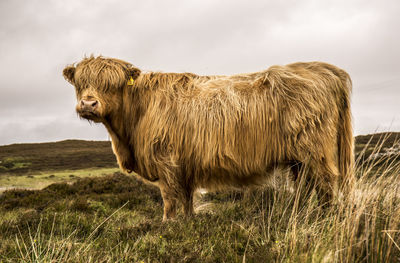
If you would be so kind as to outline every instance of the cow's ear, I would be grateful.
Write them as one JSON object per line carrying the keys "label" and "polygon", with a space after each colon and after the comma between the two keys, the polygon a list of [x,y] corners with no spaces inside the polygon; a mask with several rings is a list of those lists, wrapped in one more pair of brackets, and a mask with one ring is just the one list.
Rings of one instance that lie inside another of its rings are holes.
{"label": "cow's ear", "polygon": [[128,79],[130,79],[132,77],[133,80],[137,79],[139,76],[141,72],[140,69],[139,69],[135,67],[129,67],[128,70]]}
{"label": "cow's ear", "polygon": [[75,67],[73,66],[68,66],[66,67],[65,67],[63,71],[63,75],[66,80],[72,84],[74,84]]}

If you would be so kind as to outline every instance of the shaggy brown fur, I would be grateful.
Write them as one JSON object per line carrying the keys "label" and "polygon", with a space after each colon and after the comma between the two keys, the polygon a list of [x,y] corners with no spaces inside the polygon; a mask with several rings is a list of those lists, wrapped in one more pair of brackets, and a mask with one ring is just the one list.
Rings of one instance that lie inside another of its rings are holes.
{"label": "shaggy brown fur", "polygon": [[[85,118],[104,123],[110,133],[114,152],[122,169],[128,172],[133,171],[146,180],[159,186],[164,202],[164,219],[175,217],[177,200],[183,203],[185,214],[193,214],[193,193],[197,188],[220,189],[226,186],[241,187],[261,183],[276,166],[289,165],[297,178],[300,168],[307,167],[309,179],[315,181],[321,202],[330,202],[339,177],[344,186],[352,181],[353,147],[350,107],[351,80],[348,74],[335,66],[320,62],[296,63],[283,66],[273,66],[261,72],[228,76],[200,76],[189,73],[144,73],[130,64],[121,60],[99,57],[86,58],[75,66],[69,66],[64,69],[64,77],[76,87],[77,99],[95,101],[99,104],[89,112],[83,113],[79,102],[76,110]],[[134,80],[133,86],[127,84],[131,76]]]}

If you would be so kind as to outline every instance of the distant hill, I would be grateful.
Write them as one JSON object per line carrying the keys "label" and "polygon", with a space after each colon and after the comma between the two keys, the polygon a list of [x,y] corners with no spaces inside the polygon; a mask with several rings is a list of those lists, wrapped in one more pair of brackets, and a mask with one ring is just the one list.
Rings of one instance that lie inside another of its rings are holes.
{"label": "distant hill", "polygon": [[[400,161],[400,133],[393,132],[391,133],[380,133],[365,135],[360,135],[355,138],[355,154],[357,158],[360,153],[364,151],[363,155],[363,159],[367,159],[371,157],[375,158],[386,157],[391,160]],[[383,162],[385,160],[381,158]]]}
{"label": "distant hill", "polygon": [[8,173],[19,174],[24,174],[32,172],[70,170],[90,168],[107,168],[118,167],[116,160],[111,148],[111,143],[107,141],[64,140],[66,141],[46,143],[14,144],[4,146],[0,146],[0,174]]}
{"label": "distant hill", "polygon": [[396,142],[400,140],[400,132],[387,132],[383,133],[379,133],[366,135],[360,135],[355,137],[355,139],[356,145],[365,144],[369,142],[369,140],[372,145],[376,145],[384,140],[384,147],[390,147]]}
{"label": "distant hill", "polygon": [[[105,141],[65,140],[65,141],[46,143],[15,144],[3,146],[0,146],[0,175],[5,173],[18,174],[23,174],[44,171],[54,171],[71,170],[91,168],[109,168],[118,167],[116,160],[111,148],[111,142]],[[374,153],[373,152],[374,147],[384,140],[383,146],[380,152],[385,153],[385,149],[392,147],[395,142],[400,140],[400,133],[379,133],[377,134],[363,135],[355,137],[356,145],[355,149],[356,155],[370,142],[368,149],[365,154],[365,158]],[[400,161],[400,153],[396,156]]]}

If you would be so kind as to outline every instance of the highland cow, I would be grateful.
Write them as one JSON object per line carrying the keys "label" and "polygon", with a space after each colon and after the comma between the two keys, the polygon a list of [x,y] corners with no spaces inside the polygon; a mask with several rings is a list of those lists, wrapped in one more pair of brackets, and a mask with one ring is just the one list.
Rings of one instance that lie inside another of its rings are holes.
{"label": "highland cow", "polygon": [[145,180],[159,186],[164,203],[163,221],[176,215],[177,202],[182,203],[186,215],[193,214],[193,196],[196,189],[202,188],[214,190],[228,187],[242,187],[258,184],[268,177],[275,168],[281,165],[291,167],[294,177],[298,179],[300,168],[307,167],[307,182],[314,180],[320,202],[330,203],[339,183],[348,184],[352,181],[353,147],[350,106],[351,80],[346,72],[332,65],[320,62],[296,63],[283,66],[274,66],[259,72],[226,76],[202,76],[190,73],[173,73],[143,72],[131,64],[117,59],[100,57],[84,58],[79,64],[67,66],[62,74],[76,89],[78,114],[83,118],[104,124],[112,140],[112,147],[121,169],[128,173],[133,172]]}

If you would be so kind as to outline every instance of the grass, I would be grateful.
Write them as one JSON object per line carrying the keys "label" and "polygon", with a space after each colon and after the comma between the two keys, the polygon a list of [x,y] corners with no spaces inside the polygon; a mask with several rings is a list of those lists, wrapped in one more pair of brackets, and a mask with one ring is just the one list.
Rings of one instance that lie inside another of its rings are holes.
{"label": "grass", "polygon": [[35,189],[41,189],[49,185],[54,183],[65,182],[73,182],[81,178],[86,177],[101,176],[114,173],[120,170],[117,168],[101,168],[95,169],[90,169],[71,170],[61,171],[46,171],[35,173],[31,173],[28,175],[19,175],[17,176],[8,174],[0,176],[0,193],[8,189],[20,188]]}
{"label": "grass", "polygon": [[329,208],[324,209],[319,206],[314,191],[308,198],[304,198],[306,185],[301,184],[296,191],[288,180],[277,180],[275,185],[250,190],[200,194],[195,199],[196,215],[192,218],[184,218],[181,210],[176,221],[162,223],[162,201],[158,189],[142,183],[133,177],[117,173],[108,176],[80,178],[72,184],[64,183],[52,184],[41,190],[13,190],[4,192],[0,197],[0,262],[400,262],[400,191],[399,187],[400,165],[395,156],[381,156],[375,159],[368,157],[391,145],[372,141],[364,142],[364,148],[357,152],[357,177],[354,190]]}

